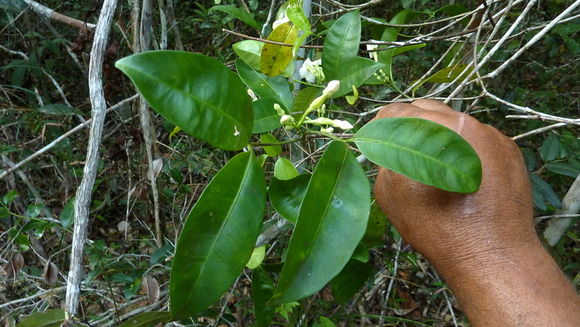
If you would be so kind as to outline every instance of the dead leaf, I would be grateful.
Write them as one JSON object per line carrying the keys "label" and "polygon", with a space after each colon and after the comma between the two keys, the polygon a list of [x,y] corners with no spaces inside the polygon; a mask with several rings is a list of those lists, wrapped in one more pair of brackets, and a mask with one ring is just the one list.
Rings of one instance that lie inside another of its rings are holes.
{"label": "dead leaf", "polygon": [[57,266],[53,263],[49,261],[47,261],[44,268],[43,277],[45,282],[51,286],[55,285],[58,279],[58,270]]}
{"label": "dead leaf", "polygon": [[17,277],[19,272],[24,266],[24,259],[21,253],[16,253],[11,259],[6,268],[7,275],[8,279],[12,279]]}
{"label": "dead leaf", "polygon": [[159,284],[156,279],[152,276],[148,274],[146,274],[143,279],[142,287],[143,287],[147,295],[149,303],[152,304],[158,301],[159,300],[160,292]]}

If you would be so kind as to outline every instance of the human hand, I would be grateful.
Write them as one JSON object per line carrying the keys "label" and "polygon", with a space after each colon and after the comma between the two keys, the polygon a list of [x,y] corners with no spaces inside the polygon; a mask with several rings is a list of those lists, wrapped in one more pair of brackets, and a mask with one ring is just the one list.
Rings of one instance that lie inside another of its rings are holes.
{"label": "human hand", "polygon": [[398,103],[386,106],[377,113],[376,119],[390,117],[416,117],[431,120],[452,129],[466,139],[473,147],[481,159],[483,171],[480,191],[469,194],[452,193],[419,183],[401,175],[380,167],[374,188],[375,196],[378,203],[403,237],[412,247],[424,255],[441,270],[454,267],[456,263],[468,266],[474,258],[472,265],[480,267],[483,261],[491,260],[515,247],[527,246],[537,241],[532,218],[533,212],[530,185],[524,163],[518,147],[508,138],[492,127],[481,123],[471,116],[456,111],[441,102],[432,100],[419,100],[409,104]]}
{"label": "human hand", "polygon": [[378,203],[402,236],[413,248],[425,256],[441,274],[454,293],[473,326],[580,326],[580,299],[558,267],[542,246],[534,230],[532,198],[530,185],[524,163],[518,147],[508,138],[492,127],[481,123],[468,115],[454,111],[443,103],[431,100],[419,100],[409,104],[393,104],[386,106],[377,114],[376,118],[398,117],[415,117],[427,119],[444,125],[458,133],[470,143],[480,157],[482,164],[482,181],[479,191],[469,194],[452,193],[419,183],[399,174],[380,167],[374,187],[374,194]]}

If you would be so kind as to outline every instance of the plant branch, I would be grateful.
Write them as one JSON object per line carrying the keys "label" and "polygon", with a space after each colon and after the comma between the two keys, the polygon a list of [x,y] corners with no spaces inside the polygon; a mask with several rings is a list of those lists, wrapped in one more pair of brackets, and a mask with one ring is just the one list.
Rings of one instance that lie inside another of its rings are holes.
{"label": "plant branch", "polygon": [[94,29],[96,25],[91,23],[84,22],[79,20],[59,13],[54,10],[43,5],[35,1],[31,0],[23,0],[34,12],[43,17],[61,22],[75,27],[81,29]]}
{"label": "plant branch", "polygon": [[82,267],[84,247],[86,240],[89,210],[92,194],[92,189],[95,181],[99,156],[99,149],[106,112],[106,103],[103,88],[103,64],[107,41],[117,2],[116,0],[105,0],[102,7],[96,28],[91,52],[89,68],[89,90],[93,116],[82,180],[77,190],[74,204],[75,220],[66,295],[65,304],[65,309],[68,313],[67,320],[71,322],[72,316],[76,315],[80,296],[80,287],[82,275]]}

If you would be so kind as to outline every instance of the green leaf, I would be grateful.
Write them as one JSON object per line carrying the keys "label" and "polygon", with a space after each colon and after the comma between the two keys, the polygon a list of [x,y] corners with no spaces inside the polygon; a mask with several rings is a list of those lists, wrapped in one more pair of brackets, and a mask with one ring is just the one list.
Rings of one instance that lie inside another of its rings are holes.
{"label": "green leaf", "polygon": [[558,137],[554,134],[550,134],[544,141],[541,148],[540,153],[541,158],[545,162],[553,161],[559,157],[561,145]]}
{"label": "green leaf", "polygon": [[289,20],[299,29],[304,32],[310,32],[311,26],[307,18],[304,13],[301,5],[301,1],[290,1],[286,10],[286,14]]}
{"label": "green leaf", "polygon": [[297,222],[289,243],[286,260],[274,295],[270,302],[276,304],[291,302],[308,296],[318,291],[341,271],[348,261],[365,232],[370,206],[370,186],[365,173],[345,144],[335,141],[329,145],[316,167],[309,184],[302,204]]}
{"label": "green leaf", "polygon": [[363,287],[364,283],[371,277],[372,277],[375,271],[374,267],[370,264],[361,262],[357,260],[350,260],[343,270],[331,282],[332,295],[338,304],[344,304],[357,293],[358,290]]}
{"label": "green leaf", "polygon": [[162,311],[155,311],[151,312],[145,312],[128,319],[118,327],[153,327],[160,323],[170,321],[172,315],[168,312]]}
{"label": "green leaf", "polygon": [[275,313],[275,307],[266,305],[267,301],[274,294],[274,285],[272,281],[265,270],[261,268],[256,268],[252,274],[252,297],[254,304],[254,308],[256,319],[256,327],[266,327],[270,325]]}
{"label": "green leaf", "polygon": [[263,98],[252,102],[252,106],[254,114],[254,123],[252,133],[255,134],[259,134],[271,131],[277,128],[281,127],[280,118],[279,114],[275,111],[274,106],[275,100],[270,98]]}
{"label": "green leaf", "polygon": [[61,309],[50,309],[45,312],[37,313],[32,314],[21,320],[16,326],[19,327],[58,327],[62,324],[65,319],[65,312]]}
{"label": "green leaf", "polygon": [[557,174],[571,177],[576,178],[580,172],[580,169],[577,167],[568,163],[562,162],[552,162],[545,165],[548,170]]}
{"label": "green leaf", "polygon": [[294,103],[291,111],[305,111],[313,100],[322,94],[322,88],[312,87],[306,87],[299,90],[294,100]]}
{"label": "green leaf", "polygon": [[266,251],[266,248],[264,244],[263,246],[257,247],[253,250],[252,254],[246,265],[246,267],[251,268],[249,269],[254,269],[260,266],[264,259],[266,254],[265,249]]}
{"label": "green leaf", "polygon": [[165,118],[189,134],[206,141],[216,147],[226,150],[238,150],[247,145],[253,123],[253,115],[249,97],[244,86],[238,77],[217,60],[203,55],[179,51],[151,51],[137,54],[124,58],[116,62],[116,66],[130,78],[150,105]]}
{"label": "green leaf", "polygon": [[71,197],[67,202],[64,207],[60,215],[60,221],[62,225],[62,227],[66,228],[70,227],[73,223],[75,214],[74,213],[74,205],[75,197]]}
{"label": "green leaf", "polygon": [[334,75],[329,77],[327,74],[327,79],[340,81],[340,89],[331,97],[336,98],[344,95],[353,92],[353,85],[356,89],[363,84],[378,70],[385,66],[384,65],[366,58],[356,57],[346,60],[343,64],[343,69],[339,71]]}
{"label": "green leaf", "polygon": [[313,327],[336,327],[336,325],[329,319],[323,316],[320,316],[316,322],[311,326]]}
{"label": "green leaf", "polygon": [[189,215],[178,240],[171,270],[170,291],[170,298],[172,318],[178,320],[194,316],[205,309],[219,298],[231,285],[240,273],[251,256],[261,225],[265,208],[266,187],[263,172],[251,152],[244,152],[235,156],[219,171],[204,191]]}
{"label": "green leaf", "polygon": [[79,111],[65,104],[47,104],[37,109],[41,113],[49,115],[62,116],[71,116],[75,114],[75,113],[79,113]]}
{"label": "green leaf", "polygon": [[292,179],[298,176],[299,174],[297,170],[291,161],[285,158],[281,157],[276,160],[274,171],[274,177],[280,180],[287,180]]}
{"label": "green leaf", "polygon": [[[391,82],[393,81],[392,68],[393,58],[397,55],[405,52],[424,47],[427,44],[419,44],[402,47],[392,48],[380,51],[377,54],[379,62],[384,64],[383,72],[388,76]],[[381,36],[381,41],[396,41],[398,37],[401,28],[397,27],[386,27]],[[409,10],[403,10],[396,14],[389,22],[391,24],[402,24],[406,23],[408,16],[413,12]]]}
{"label": "green leaf", "polygon": [[272,99],[286,109],[292,108],[293,98],[289,85],[286,79],[280,76],[272,78],[265,75],[253,69],[249,65],[238,59],[236,62],[236,68],[241,79],[259,98],[268,98]]}
{"label": "green leaf", "polygon": [[246,63],[251,67],[256,70],[260,70],[260,57],[261,53],[264,43],[259,41],[251,40],[243,40],[232,45],[234,52]]}
{"label": "green leaf", "polygon": [[[546,209],[545,205],[544,200],[547,200],[553,207],[560,208],[561,202],[558,196],[554,191],[552,187],[537,174],[530,174],[532,185],[534,192],[534,201],[537,207],[542,210]],[[539,199],[535,198],[539,195]]]}
{"label": "green leaf", "polygon": [[[264,146],[263,148],[267,155],[271,157],[274,157],[278,155],[282,152],[282,147],[279,145],[276,145],[272,146]],[[266,143],[264,144],[273,143],[278,143],[278,141],[272,134],[269,133],[260,135],[260,139],[261,143]]]}
{"label": "green leaf", "polygon": [[334,76],[343,70],[348,70],[350,69],[342,64],[347,60],[357,56],[359,47],[361,31],[360,15],[358,11],[352,11],[339,18],[332,26],[328,32],[323,46],[322,59],[322,67],[327,80],[332,80]]}
{"label": "green leaf", "polygon": [[387,218],[375,201],[371,207],[368,225],[364,236],[362,242],[365,248],[369,249],[374,247],[379,246],[384,244],[383,236],[387,229]]}
{"label": "green leaf", "polygon": [[300,207],[306,194],[307,189],[310,178],[310,174],[304,174],[291,179],[285,180],[281,180],[277,178],[272,178],[268,191],[270,202],[276,211],[284,218],[295,224],[298,218]]}
{"label": "green leaf", "polygon": [[481,182],[482,170],[479,158],[471,145],[459,135],[450,129],[434,122],[418,118],[402,117],[398,118],[385,118],[372,121],[361,128],[352,139],[364,155],[371,161],[378,165],[397,172],[422,183],[440,188],[451,192],[470,193],[478,190]]}
{"label": "green leaf", "polygon": [[[292,51],[292,47],[279,45],[270,43],[266,43],[263,47],[261,54],[260,71],[269,76],[274,77],[281,74],[292,60],[293,56]],[[286,44],[294,44],[298,38],[298,30],[291,22],[287,22],[276,27],[267,39],[270,41],[279,42]]]}
{"label": "green leaf", "polygon": [[449,83],[453,81],[457,78],[457,82],[462,82],[473,70],[473,66],[469,66],[464,64],[456,64],[445,68],[435,73],[426,79],[422,81],[415,86],[412,91],[414,92],[421,86],[425,83],[429,82],[434,83]]}
{"label": "green leaf", "polygon": [[217,5],[219,6],[214,6],[210,8],[208,12],[211,13],[215,11],[220,11],[226,13],[235,18],[249,25],[257,30],[260,30],[260,24],[254,19],[254,15],[240,8],[230,5]]}

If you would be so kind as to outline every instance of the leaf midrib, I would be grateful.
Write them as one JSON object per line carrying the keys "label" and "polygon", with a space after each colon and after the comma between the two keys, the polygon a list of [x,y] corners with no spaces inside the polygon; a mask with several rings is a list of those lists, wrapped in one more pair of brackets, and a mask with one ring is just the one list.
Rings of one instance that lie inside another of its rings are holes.
{"label": "leaf midrib", "polygon": [[469,181],[469,175],[465,172],[454,167],[448,164],[443,161],[436,160],[435,158],[426,155],[416,150],[393,143],[391,143],[384,141],[355,136],[353,139],[355,142],[360,141],[365,141],[371,143],[375,143],[384,144],[389,147],[389,146],[395,148],[410,152],[426,159],[429,161],[437,163],[445,167],[447,167],[451,170],[458,173]]}
{"label": "leaf midrib", "polygon": [[[344,150],[344,155],[341,160],[340,169],[337,175],[336,181],[333,186],[331,194],[332,194],[326,204],[319,224],[318,225],[315,233],[313,239],[314,240],[313,245],[317,243],[316,241],[320,232],[322,226],[331,203],[333,198],[341,176],[343,173],[345,164],[348,154],[348,149]],[[312,245],[307,253],[306,257],[298,267],[297,272],[294,276],[295,278],[303,268],[305,263],[309,258],[312,251],[313,246]],[[291,283],[289,286],[284,289],[288,290],[290,287]],[[300,215],[297,220],[300,221]],[[292,281],[295,279],[293,277]]]}
{"label": "leaf midrib", "polygon": [[230,218],[231,213],[238,201],[241,193],[240,191],[245,184],[248,177],[248,171],[251,167],[252,159],[250,154],[246,168],[244,171],[244,175],[239,185],[238,190],[234,199],[232,202],[224,220],[210,247],[207,258],[202,266],[199,274],[194,283],[191,291],[185,302],[188,304],[192,296],[198,289],[198,282],[203,274],[207,266],[206,263],[210,261],[209,258],[214,252],[215,246]]}
{"label": "leaf midrib", "polygon": [[[216,106],[190,93],[183,91],[160,79],[155,77],[151,74],[149,74],[138,69],[134,69],[135,72],[140,73],[157,82],[160,84],[164,85],[168,88],[174,90],[183,95],[208,107],[212,109],[218,113],[220,113],[227,118],[232,121],[234,126],[240,125],[239,128],[243,130],[247,136],[248,135],[251,134],[246,130],[246,126],[240,121],[239,121],[228,113],[224,111]],[[131,68],[128,64],[126,67]]]}

